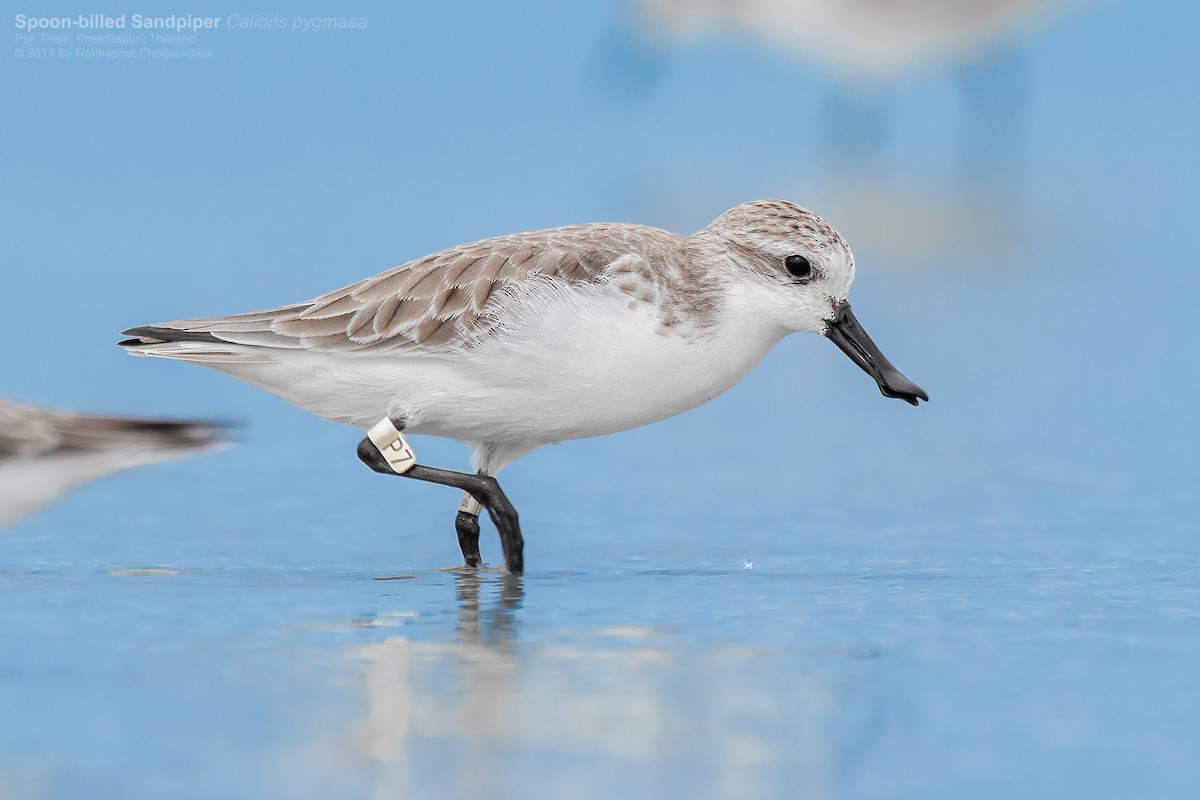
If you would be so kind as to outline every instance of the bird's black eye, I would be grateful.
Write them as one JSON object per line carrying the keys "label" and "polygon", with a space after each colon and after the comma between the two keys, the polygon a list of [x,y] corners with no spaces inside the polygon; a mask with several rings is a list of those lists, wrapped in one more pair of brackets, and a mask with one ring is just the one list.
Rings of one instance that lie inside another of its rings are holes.
{"label": "bird's black eye", "polygon": [[785,265],[788,272],[791,276],[800,280],[806,280],[812,277],[812,267],[810,261],[805,256],[799,255],[790,255],[785,260]]}

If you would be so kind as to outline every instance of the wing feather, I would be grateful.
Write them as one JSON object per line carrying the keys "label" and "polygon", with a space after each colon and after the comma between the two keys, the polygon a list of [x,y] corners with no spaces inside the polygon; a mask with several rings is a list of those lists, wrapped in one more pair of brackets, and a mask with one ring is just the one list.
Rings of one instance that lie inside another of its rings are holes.
{"label": "wing feather", "polygon": [[663,264],[682,239],[677,235],[644,226],[599,224],[568,227],[495,238],[451,248],[394,268],[307,302],[242,314],[160,323],[134,332],[153,329],[153,337],[161,340],[173,331],[208,335],[219,341],[262,347],[338,352],[443,351],[467,348],[501,324],[502,309],[495,305],[498,288],[514,288],[536,277],[557,280],[569,285],[606,280],[609,267],[619,259],[627,268],[629,259]]}

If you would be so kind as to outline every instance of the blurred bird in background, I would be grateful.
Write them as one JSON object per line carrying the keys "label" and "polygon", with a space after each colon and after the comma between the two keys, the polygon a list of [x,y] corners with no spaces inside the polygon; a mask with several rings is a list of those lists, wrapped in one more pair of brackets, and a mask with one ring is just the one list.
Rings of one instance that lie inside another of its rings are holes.
{"label": "blurred bird in background", "polygon": [[[1021,197],[1024,190],[1030,84],[1020,37],[1054,11],[1082,5],[1082,0],[636,0],[621,28],[603,47],[604,70],[632,96],[647,93],[673,58],[688,48],[724,41],[742,41],[815,69],[830,80],[821,109],[813,117],[822,146],[821,166],[829,185],[826,207],[846,233],[857,241],[919,260],[933,251],[946,255],[1011,246],[1013,227],[1021,228]],[[888,153],[903,106],[897,96],[916,81],[941,73],[954,85],[960,106],[958,131],[925,131],[953,143],[944,164],[925,166],[921,180],[891,174],[902,159]],[[950,176],[940,187],[938,172]]]}
{"label": "blurred bird in background", "polygon": [[49,504],[68,492],[84,484],[127,469],[168,461],[208,450],[225,442],[223,435],[226,425],[209,421],[149,419],[144,418],[92,416],[34,408],[0,398],[0,526],[12,523]]}

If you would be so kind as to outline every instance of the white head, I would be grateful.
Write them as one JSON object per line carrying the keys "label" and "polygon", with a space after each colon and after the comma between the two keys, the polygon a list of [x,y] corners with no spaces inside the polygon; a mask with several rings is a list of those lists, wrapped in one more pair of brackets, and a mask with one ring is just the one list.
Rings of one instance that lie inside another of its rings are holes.
{"label": "white head", "polygon": [[855,275],[854,257],[848,245],[835,229],[811,211],[784,200],[760,200],[739,205],[725,212],[706,228],[690,237],[711,255],[723,255],[737,275],[730,285],[752,294],[756,313],[766,316],[788,333],[800,331],[822,333],[842,302],[846,300]]}
{"label": "white head", "polygon": [[732,274],[725,273],[724,286],[735,302],[758,319],[778,327],[780,334],[803,331],[817,333],[828,337],[877,381],[885,396],[901,398],[915,405],[918,399],[928,399],[924,392],[892,366],[862,329],[850,310],[848,295],[855,276],[855,261],[849,246],[834,228],[809,210],[784,200],[759,200],[737,206],[720,215],[712,224],[688,238],[688,245],[707,260],[724,260]]}

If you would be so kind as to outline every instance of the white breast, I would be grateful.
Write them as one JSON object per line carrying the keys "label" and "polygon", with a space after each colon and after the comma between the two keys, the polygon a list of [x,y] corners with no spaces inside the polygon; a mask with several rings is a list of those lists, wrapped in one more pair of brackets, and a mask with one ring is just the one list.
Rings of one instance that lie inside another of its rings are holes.
{"label": "white breast", "polygon": [[503,325],[490,339],[456,355],[425,352],[378,354],[287,352],[288,358],[266,363],[213,365],[325,418],[368,428],[386,414],[405,421],[407,431],[467,441],[520,444],[518,452],[551,442],[609,434],[665,419],[700,405],[731,387],[759,362],[785,332],[752,313],[725,314],[715,326],[698,327],[685,321],[665,329],[657,305],[631,301],[630,296],[607,284],[565,286],[548,282],[531,288],[503,309]]}
{"label": "white breast", "polygon": [[406,379],[399,376],[395,407],[409,418],[411,431],[473,441],[535,441],[541,443],[609,434],[668,418],[706,402],[732,386],[752,368],[778,340],[779,332],[752,331],[730,324],[700,330],[686,322],[664,330],[657,305],[641,302],[631,305],[629,296],[606,284],[578,288],[545,287],[534,297],[522,298],[520,314],[505,314],[505,330],[472,353],[465,365],[410,363]]}

